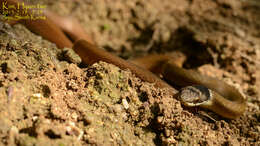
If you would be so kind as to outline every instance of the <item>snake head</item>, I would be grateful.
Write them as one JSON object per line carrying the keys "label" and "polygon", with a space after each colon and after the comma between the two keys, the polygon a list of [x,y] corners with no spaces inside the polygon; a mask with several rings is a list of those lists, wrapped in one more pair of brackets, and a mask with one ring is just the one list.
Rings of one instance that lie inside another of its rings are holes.
{"label": "snake head", "polygon": [[185,106],[191,106],[189,107],[198,106],[204,104],[210,101],[212,95],[210,90],[207,87],[199,85],[194,85],[192,86],[188,86],[181,89],[179,93],[178,98]]}

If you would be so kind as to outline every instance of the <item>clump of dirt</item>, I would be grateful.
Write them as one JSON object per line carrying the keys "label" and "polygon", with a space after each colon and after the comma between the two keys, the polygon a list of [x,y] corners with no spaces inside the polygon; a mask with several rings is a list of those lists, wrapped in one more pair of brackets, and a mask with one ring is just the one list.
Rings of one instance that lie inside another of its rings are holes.
{"label": "clump of dirt", "polygon": [[226,1],[222,0],[213,1],[207,0],[180,1],[176,0],[152,0],[148,2],[144,0],[121,1],[117,0],[112,3],[104,0],[95,1],[63,0],[55,1],[45,0],[40,2],[46,4],[48,8],[63,15],[70,14],[80,21],[87,31],[99,45],[116,54],[125,58],[132,58],[152,53],[164,53],[178,50],[185,54],[187,59],[183,67],[190,68],[196,68],[203,73],[235,84],[245,94],[248,101],[248,106],[244,115],[235,120],[224,119],[208,111],[185,108],[165,90],[155,88],[152,84],[141,81],[129,71],[120,69],[114,65],[101,62],[86,67],[80,63],[80,59],[69,47],[62,50],[57,49],[55,45],[30,32],[21,25],[10,26],[0,22],[0,143],[12,145],[82,145],[90,144],[97,145],[168,145],[172,144],[195,145],[258,145],[260,140],[260,114],[259,110],[260,100],[259,96],[260,80],[260,33],[259,29],[260,23],[259,4],[253,0],[246,2],[235,0]]}
{"label": "clump of dirt", "polygon": [[[61,144],[65,145],[89,143],[90,144],[124,144],[145,145],[145,143],[152,144],[155,134],[150,131],[143,131],[139,130],[139,135],[143,138],[137,138],[133,124],[124,121],[131,119],[127,117],[131,114],[134,120],[140,116],[138,111],[142,104],[138,97],[135,82],[142,83],[128,71],[122,71],[117,67],[102,62],[94,65],[84,70],[80,69],[74,64],[70,64],[64,61],[60,61],[56,58],[63,52],[55,48],[51,48],[52,44],[46,42],[47,48],[35,45],[32,40],[28,39],[15,31],[19,30],[31,35],[31,37],[36,37],[20,25],[11,28],[7,25],[3,25],[1,29],[3,33],[1,33],[1,72],[0,76],[1,86],[1,138],[2,144],[7,144],[28,145],[35,144],[44,145],[49,144],[54,145]],[[132,82],[132,87],[129,86],[128,82]],[[38,42],[45,42],[39,38]],[[12,34],[17,38],[12,38]]]}

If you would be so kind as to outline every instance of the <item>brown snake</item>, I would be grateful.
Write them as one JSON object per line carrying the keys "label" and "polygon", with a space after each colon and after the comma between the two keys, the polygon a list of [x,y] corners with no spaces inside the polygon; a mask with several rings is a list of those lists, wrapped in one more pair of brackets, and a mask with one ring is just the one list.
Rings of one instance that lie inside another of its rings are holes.
{"label": "brown snake", "polygon": [[[130,69],[133,73],[144,81],[150,82],[155,84],[155,86],[162,88],[169,88],[173,94],[178,95],[178,99],[186,106],[197,106],[211,110],[220,115],[226,118],[234,119],[242,115],[246,108],[246,101],[242,95],[233,87],[219,80],[198,73],[194,71],[184,69],[175,65],[174,60],[169,58],[167,55],[152,55],[134,61],[137,65],[131,63],[109,53],[102,49],[98,48],[88,36],[84,32],[82,27],[77,22],[65,17],[61,17],[47,10],[45,13],[47,20],[22,20],[21,23],[25,25],[30,30],[42,36],[46,39],[56,44],[59,48],[68,47],[72,47],[71,41],[64,35],[63,31],[75,41],[73,48],[79,55],[85,64],[92,64],[99,61],[104,61],[118,66],[122,69]],[[148,70],[161,74],[169,82],[182,86],[188,86],[181,89],[179,93],[172,87],[150,72]],[[18,0],[7,0],[7,4],[17,4]]]}
{"label": "brown snake", "polygon": [[134,60],[134,62],[140,66],[158,73],[162,74],[165,79],[169,82],[176,85],[183,87],[178,94],[177,98],[185,105],[191,107],[197,106],[211,110],[226,118],[234,119],[238,117],[245,111],[246,107],[246,101],[240,92],[234,87],[229,85],[224,82],[214,78],[204,75],[192,70],[182,69],[184,68],[179,67],[180,65],[176,65],[175,60],[171,61],[170,57],[166,55],[151,55]]}

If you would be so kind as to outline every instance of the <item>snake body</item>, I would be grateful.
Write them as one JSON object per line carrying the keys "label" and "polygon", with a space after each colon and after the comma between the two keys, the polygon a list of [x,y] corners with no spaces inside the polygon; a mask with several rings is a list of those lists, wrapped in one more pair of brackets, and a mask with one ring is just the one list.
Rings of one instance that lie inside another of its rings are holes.
{"label": "snake body", "polygon": [[197,106],[208,109],[226,118],[234,119],[240,116],[245,111],[246,107],[246,101],[242,94],[234,87],[224,82],[214,78],[204,75],[192,70],[188,70],[181,67],[185,59],[179,59],[174,56],[157,54],[155,55],[150,55],[132,60],[132,62],[136,64],[157,74],[161,74],[169,83],[176,85],[180,87],[183,87],[178,94],[177,98],[186,106],[193,107]]}
{"label": "snake body", "polygon": [[[129,69],[136,75],[143,80],[154,83],[158,87],[171,89],[173,93],[176,93],[176,90],[160,79],[145,69],[147,68],[158,73],[162,74],[167,81],[180,86],[185,87],[179,92],[178,97],[183,104],[187,106],[197,106],[208,109],[226,118],[234,119],[240,116],[245,110],[246,106],[246,102],[244,98],[234,87],[229,85],[222,81],[206,76],[194,71],[184,69],[176,65],[169,60],[169,56],[165,55],[155,55],[151,57],[144,57],[137,62],[137,65],[131,63],[109,53],[104,50],[97,47],[91,44],[84,40],[80,40],[75,42],[73,47],[75,51],[80,55],[84,62],[91,64],[99,61],[103,61],[114,64],[118,66],[122,69]],[[153,58],[156,61],[149,61]],[[148,64],[148,66],[144,66]],[[140,68],[140,66],[144,68]]]}
{"label": "snake body", "polygon": [[210,77],[191,70],[187,70],[179,67],[172,63],[168,62],[163,64],[162,74],[167,80],[185,88],[181,89],[179,98],[184,105],[189,106],[198,106],[209,109],[226,118],[234,119],[240,116],[245,111],[246,107],[246,101],[241,93],[234,87],[227,84],[226,83],[215,78]]}
{"label": "snake body", "polygon": [[[68,47],[72,47],[72,43],[65,35],[62,31],[65,31],[75,41],[73,48],[79,55],[85,64],[92,64],[99,61],[103,61],[117,65],[122,69],[130,69],[133,73],[144,81],[155,83],[156,86],[160,88],[169,88],[173,94],[178,95],[178,97],[185,106],[197,106],[209,109],[226,118],[234,119],[242,115],[246,108],[246,102],[242,95],[233,87],[219,80],[199,74],[199,73],[181,68],[176,65],[167,57],[167,59],[159,55],[144,59],[137,62],[137,65],[113,55],[98,47],[94,43],[90,41],[91,39],[84,34],[82,34],[82,27],[77,23],[73,23],[70,19],[62,18],[59,16],[52,13],[45,12],[46,20],[23,20],[21,23],[25,25],[29,29],[34,32],[37,33],[46,39],[56,44],[59,48]],[[146,69],[162,74],[167,81],[182,86],[187,86],[178,93],[175,89]],[[14,0],[7,0],[7,4],[16,4],[22,1]],[[154,66],[158,67],[158,70],[151,70]],[[143,68],[138,66],[138,65],[143,66]],[[28,12],[30,15],[31,11]]]}

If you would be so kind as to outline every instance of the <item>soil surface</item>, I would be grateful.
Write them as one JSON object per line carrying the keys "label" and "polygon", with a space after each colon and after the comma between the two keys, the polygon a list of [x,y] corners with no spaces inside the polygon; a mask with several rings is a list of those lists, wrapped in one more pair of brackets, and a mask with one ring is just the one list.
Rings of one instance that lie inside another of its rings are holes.
{"label": "soil surface", "polygon": [[80,22],[86,31],[98,45],[110,52],[126,59],[141,57],[148,54],[181,52],[187,59],[184,63],[184,68],[193,68],[204,74],[218,78],[234,85],[244,94],[247,101],[247,108],[245,113],[236,120],[225,119],[211,112],[202,109],[186,108],[166,90],[155,88],[152,83],[143,82],[128,70],[122,70],[111,64],[100,62],[89,66],[80,63],[80,58],[69,48],[57,49],[56,45],[31,32],[20,23],[13,26],[0,22],[0,145],[17,145],[21,146],[38,145],[140,145],[260,145],[260,24],[260,3],[256,0],[215,0],[115,0],[111,1],[105,0],[56,0],[40,0],[33,3],[46,4],[48,9],[52,10],[62,15],[71,15]]}

